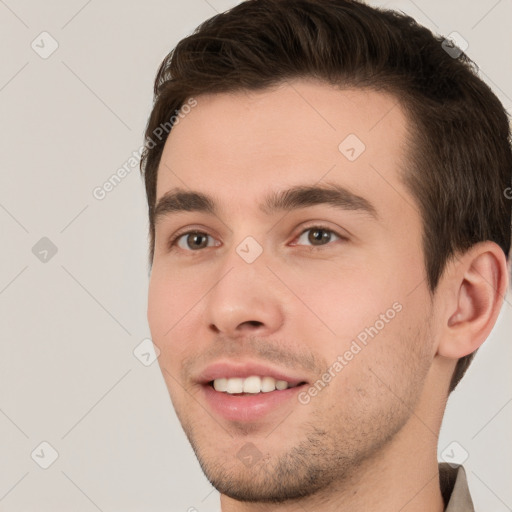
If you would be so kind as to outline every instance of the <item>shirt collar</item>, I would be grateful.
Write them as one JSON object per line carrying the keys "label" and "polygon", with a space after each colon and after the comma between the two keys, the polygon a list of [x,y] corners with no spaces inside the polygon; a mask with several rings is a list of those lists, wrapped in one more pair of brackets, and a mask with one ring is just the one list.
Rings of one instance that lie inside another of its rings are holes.
{"label": "shirt collar", "polygon": [[473,512],[475,511],[469,490],[465,471],[462,465],[458,465],[446,463],[439,463],[439,473],[441,490],[445,504],[445,512]]}

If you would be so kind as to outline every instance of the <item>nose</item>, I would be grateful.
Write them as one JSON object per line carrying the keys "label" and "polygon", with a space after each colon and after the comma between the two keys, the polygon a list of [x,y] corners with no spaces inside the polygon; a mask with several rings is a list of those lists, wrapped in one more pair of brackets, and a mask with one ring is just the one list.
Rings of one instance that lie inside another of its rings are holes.
{"label": "nose", "polygon": [[208,295],[204,312],[204,318],[210,330],[217,334],[222,334],[231,338],[236,338],[250,336],[268,336],[279,330],[284,322],[285,289],[268,266],[266,258],[262,255],[254,262],[248,263],[235,253],[226,260],[222,275]]}

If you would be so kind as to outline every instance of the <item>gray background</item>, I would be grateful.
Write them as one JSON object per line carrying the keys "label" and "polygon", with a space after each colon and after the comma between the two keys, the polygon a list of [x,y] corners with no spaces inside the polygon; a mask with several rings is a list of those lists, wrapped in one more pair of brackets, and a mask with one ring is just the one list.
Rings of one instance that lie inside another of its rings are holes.
{"label": "gray background", "polygon": [[[110,178],[140,147],[152,100],[152,86],[156,70],[164,56],[202,21],[236,4],[227,0],[210,0],[129,2],[89,0],[58,1],[0,0],[0,87],[1,151],[0,224],[2,233],[0,257],[0,511],[186,511],[193,507],[200,512],[219,510],[218,494],[204,477],[176,417],[157,363],[146,366],[133,352],[150,335],[146,317],[148,276],[146,262],[148,224],[143,184],[136,164],[126,167],[131,171],[102,201],[95,198],[92,191]],[[459,388],[450,399],[439,441],[439,459],[448,453],[465,460],[470,487],[477,509],[496,512],[512,511],[512,428],[512,386],[510,381],[512,300],[510,291],[497,324]],[[511,113],[512,105],[511,30],[512,0],[450,1],[403,0],[371,3],[401,9],[441,35],[458,31],[470,43],[467,52],[479,65],[483,76]],[[40,443],[47,442],[58,452],[58,458],[45,470],[40,465],[51,462],[51,449]],[[42,31],[47,31],[58,44],[57,51],[48,56],[53,40]],[[49,240],[58,251],[53,256]]]}

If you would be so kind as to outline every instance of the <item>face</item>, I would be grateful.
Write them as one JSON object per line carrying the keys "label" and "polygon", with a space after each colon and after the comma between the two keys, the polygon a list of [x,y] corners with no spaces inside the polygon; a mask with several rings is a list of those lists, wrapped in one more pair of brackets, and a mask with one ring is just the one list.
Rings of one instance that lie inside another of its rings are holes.
{"label": "face", "polygon": [[[157,199],[160,214],[156,223],[155,250],[149,289],[148,319],[153,341],[161,351],[159,361],[176,413],[208,479],[223,494],[242,501],[283,501],[317,493],[348,480],[367,462],[380,455],[398,431],[405,429],[417,406],[435,353],[429,329],[431,308],[421,247],[422,224],[415,202],[398,177],[404,161],[407,120],[395,98],[375,91],[338,90],[320,82],[300,80],[264,91],[199,96],[168,137],[158,172]],[[203,200],[169,196],[178,189],[210,196],[210,209]],[[323,190],[303,193],[296,187],[315,187]],[[289,189],[284,201],[277,201]]]}

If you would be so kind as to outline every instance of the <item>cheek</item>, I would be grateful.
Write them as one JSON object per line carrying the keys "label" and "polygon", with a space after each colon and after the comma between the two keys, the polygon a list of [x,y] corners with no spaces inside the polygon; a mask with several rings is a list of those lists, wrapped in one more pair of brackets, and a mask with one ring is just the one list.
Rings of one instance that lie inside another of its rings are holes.
{"label": "cheek", "polygon": [[366,327],[371,326],[379,319],[379,315],[384,313],[391,308],[399,295],[396,291],[389,287],[389,283],[382,279],[382,272],[369,266],[361,265],[335,265],[324,261],[322,265],[318,265],[313,269],[294,269],[294,273],[289,275],[288,282],[293,283],[293,290],[298,299],[295,313],[299,321],[303,321],[305,329],[309,325],[325,332],[327,339],[334,337],[341,342],[355,336]]}
{"label": "cheek", "polygon": [[187,338],[183,330],[187,328],[187,323],[193,315],[193,307],[201,296],[190,287],[183,286],[182,280],[174,273],[162,271],[158,268],[153,267],[149,284],[147,317],[153,343],[161,350],[158,360],[163,374],[170,390],[176,384],[174,379],[180,379],[180,363],[184,357],[187,344],[182,341]]}
{"label": "cheek", "polygon": [[365,389],[364,379],[368,378],[370,368],[380,368],[384,374],[393,375],[388,378],[399,380],[414,369],[424,368],[431,345],[425,333],[425,319],[429,313],[424,287],[415,287],[421,279],[421,273],[416,269],[416,274],[393,273],[391,265],[385,265],[386,272],[377,265],[367,267],[338,268],[331,267],[325,272],[319,272],[313,277],[302,273],[302,280],[296,280],[295,292],[308,307],[306,312],[303,305],[298,303],[297,308],[293,314],[301,324],[300,331],[309,334],[303,339],[312,339],[312,350],[320,352],[331,366],[341,356],[343,369],[337,374],[342,374],[352,383],[360,383],[360,388]]}
{"label": "cheek", "polygon": [[185,313],[189,310],[190,306],[185,309],[186,301],[181,283],[176,281],[176,276],[164,271],[157,267],[153,266],[148,291],[148,308],[147,317],[153,343],[157,346],[160,352],[157,360],[171,399],[176,409],[181,410],[184,406],[179,390],[182,389],[181,362],[185,356],[184,351],[188,345],[183,342],[183,321]]}
{"label": "cheek", "polygon": [[391,423],[409,415],[414,408],[426,377],[431,359],[428,353],[427,333],[423,324],[412,324],[406,314],[405,305],[403,310],[377,333],[369,333],[365,343],[361,343],[357,338],[343,343],[343,348],[333,353],[332,361],[336,360],[336,353],[342,356],[343,368],[337,375],[330,393],[330,399],[345,404],[346,409],[343,414],[361,422],[361,428],[371,430],[371,420],[382,425],[383,418],[387,418],[392,410],[397,418],[388,418]]}
{"label": "cheek", "polygon": [[191,313],[194,306],[201,298],[204,287],[200,279],[187,276],[168,269],[161,265],[152,269],[148,292],[148,321],[152,334],[159,339],[164,336],[168,339],[180,326],[180,320],[187,316],[187,312]]}

